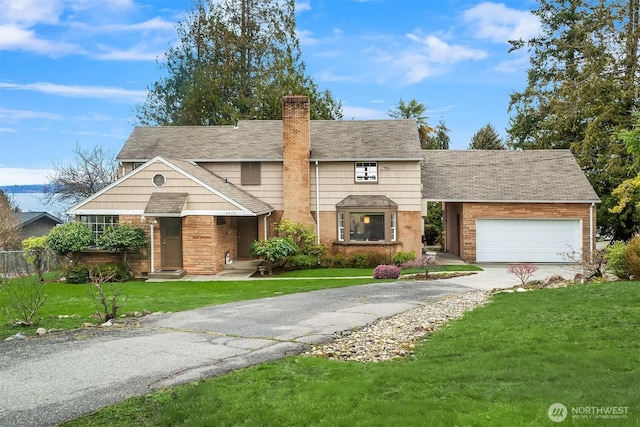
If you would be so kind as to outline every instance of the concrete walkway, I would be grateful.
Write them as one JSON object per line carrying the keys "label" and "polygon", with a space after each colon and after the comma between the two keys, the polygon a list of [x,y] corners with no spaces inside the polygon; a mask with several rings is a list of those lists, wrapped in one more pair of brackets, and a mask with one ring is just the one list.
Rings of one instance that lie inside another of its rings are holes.
{"label": "concrete walkway", "polygon": [[[382,283],[316,291],[207,307],[173,314],[152,315],[142,319],[139,328],[101,330],[95,337],[87,329],[23,340],[0,341],[0,426],[34,426],[53,425],[83,415],[133,396],[146,394],[158,389],[214,376],[260,363],[302,353],[309,345],[327,342],[335,332],[362,327],[380,318],[394,315],[424,304],[431,299],[449,294],[511,286],[519,281],[506,272],[506,266],[482,266],[486,270],[473,275],[437,281],[426,281]],[[543,266],[535,276],[542,278],[547,274],[567,272],[563,266]]]}

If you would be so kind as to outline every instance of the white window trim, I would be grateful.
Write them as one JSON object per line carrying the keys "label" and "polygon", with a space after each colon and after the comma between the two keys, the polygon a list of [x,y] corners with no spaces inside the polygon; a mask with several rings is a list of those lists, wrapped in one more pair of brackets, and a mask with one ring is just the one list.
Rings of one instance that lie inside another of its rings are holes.
{"label": "white window trim", "polygon": [[397,239],[397,212],[390,212],[390,217],[391,241],[396,243]]}
{"label": "white window trim", "polygon": [[338,212],[337,218],[338,234],[338,241],[344,241],[344,212]]}
{"label": "white window trim", "polygon": [[378,175],[377,171],[378,167],[378,162],[355,162],[354,166],[355,174],[355,182],[366,182],[371,183],[373,182],[378,183]]}

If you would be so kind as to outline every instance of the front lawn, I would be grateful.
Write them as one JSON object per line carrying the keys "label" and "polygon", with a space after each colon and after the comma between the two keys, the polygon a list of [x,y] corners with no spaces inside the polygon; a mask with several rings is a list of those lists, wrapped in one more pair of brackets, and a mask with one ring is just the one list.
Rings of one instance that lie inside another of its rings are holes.
{"label": "front lawn", "polygon": [[[148,283],[136,281],[115,284],[116,287],[121,286],[128,298],[119,313],[131,312],[147,310],[153,312],[176,312],[205,306],[252,299],[331,288],[359,285],[368,283],[388,281],[375,280],[370,276],[366,278],[334,278],[327,280],[301,279],[297,280],[258,280],[198,282],[184,281]],[[96,319],[88,317],[97,310],[90,295],[90,284],[71,284],[51,282],[44,285],[47,300],[38,313],[43,319],[39,326],[48,329],[68,330],[81,327],[85,322],[100,323]],[[3,309],[8,303],[7,287],[0,284],[0,340],[20,332],[32,336],[37,328],[7,325],[8,319]],[[33,284],[33,278],[16,279],[16,283]],[[50,281],[53,276],[46,276]]]}
{"label": "front lawn", "polygon": [[[553,425],[547,413],[551,404],[562,403],[568,410],[568,419],[563,424],[597,426],[640,425],[640,281],[573,286],[565,288],[496,295],[491,303],[469,313],[427,338],[411,358],[375,364],[363,364],[299,356],[261,365],[198,383],[170,389],[130,400],[67,424],[71,426],[283,426],[454,426],[484,426]],[[622,418],[610,419],[596,414],[588,418],[573,418],[572,412],[599,411],[610,411],[613,406]]]}

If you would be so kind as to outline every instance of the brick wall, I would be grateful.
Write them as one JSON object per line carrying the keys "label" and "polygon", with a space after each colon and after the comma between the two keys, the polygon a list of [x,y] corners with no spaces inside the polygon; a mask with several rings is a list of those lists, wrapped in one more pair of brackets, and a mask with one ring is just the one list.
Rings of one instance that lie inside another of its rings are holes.
{"label": "brick wall", "polygon": [[[590,204],[550,203],[463,203],[461,218],[462,233],[460,257],[465,261],[472,262],[476,260],[476,219],[502,218],[509,219],[582,219],[583,254],[588,255],[590,251],[590,223],[589,212]],[[595,237],[595,210],[594,208],[593,231]]]}
{"label": "brick wall", "polygon": [[294,222],[309,225],[314,224],[310,214],[310,162],[310,109],[308,97],[297,95],[293,96],[285,96],[283,100],[283,193],[284,217]]}
{"label": "brick wall", "polygon": [[183,218],[182,230],[183,258],[183,268],[188,274],[203,275],[215,274],[223,269],[225,265],[225,255],[228,251],[232,259],[236,257],[236,231],[234,221],[227,220],[224,225],[216,225],[216,220],[214,216],[189,216]]}

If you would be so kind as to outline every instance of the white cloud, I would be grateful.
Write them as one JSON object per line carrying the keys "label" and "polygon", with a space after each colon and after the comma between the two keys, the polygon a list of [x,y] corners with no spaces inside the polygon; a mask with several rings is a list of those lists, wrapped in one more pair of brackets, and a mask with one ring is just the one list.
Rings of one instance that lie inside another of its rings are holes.
{"label": "white cloud", "polygon": [[[26,110],[6,109],[0,108],[0,118],[7,121],[11,122],[19,120],[32,119],[60,120],[63,120],[63,116],[58,114],[51,113]],[[1,83],[0,87],[2,87]]]}
{"label": "white cloud", "polygon": [[448,67],[460,62],[468,60],[479,60],[487,57],[487,53],[483,50],[471,48],[459,45],[452,45],[435,36],[430,35],[426,36],[410,33],[405,36],[414,43],[413,45],[394,56],[391,62],[397,69],[404,70],[405,80],[406,85],[420,82],[427,78],[442,72]]}
{"label": "white cloud", "polygon": [[9,133],[16,133],[17,131],[17,129],[13,128],[0,127],[0,132]]}
{"label": "white cloud", "polygon": [[146,21],[129,24],[116,24],[92,25],[85,23],[75,22],[70,24],[70,27],[78,30],[96,32],[94,33],[135,32],[162,31],[174,32],[176,23],[166,20],[160,17],[156,17]]}
{"label": "white cloud", "polygon": [[49,181],[47,177],[51,175],[53,171],[48,169],[38,169],[16,168],[12,168],[0,167],[0,185],[4,186],[13,185],[29,185],[42,184]]}
{"label": "white cloud", "polygon": [[62,85],[45,82],[35,82],[37,83],[24,84],[0,83],[0,88],[7,89],[33,91],[53,95],[65,97],[86,98],[106,99],[114,101],[139,103],[146,99],[146,90],[133,90],[114,87],[98,86],[82,86]]}
{"label": "white cloud", "polygon": [[296,35],[300,42],[301,46],[313,46],[318,44],[318,39],[313,37],[311,31],[305,30],[297,30]]}
{"label": "white cloud", "polygon": [[526,69],[529,65],[529,56],[525,54],[515,57],[515,59],[502,61],[495,68],[495,70],[504,73],[514,73]]}
{"label": "white cloud", "polygon": [[21,50],[43,54],[54,57],[58,56],[83,52],[82,48],[66,42],[56,41],[55,42],[39,38],[34,30],[25,29],[15,24],[5,24],[0,26],[0,50]]}
{"label": "white cloud", "polygon": [[6,23],[19,23],[27,26],[40,23],[53,24],[57,23],[58,19],[64,8],[62,1],[58,0],[0,0],[0,21]]}
{"label": "white cloud", "polygon": [[464,21],[475,26],[475,33],[477,37],[494,41],[506,43],[508,40],[532,38],[540,32],[540,23],[537,17],[528,11],[522,11],[510,8],[501,3],[483,2],[464,12],[463,17]]}
{"label": "white cloud", "polygon": [[296,1],[295,4],[295,8],[296,12],[306,11],[311,10],[311,6],[310,1]]}

